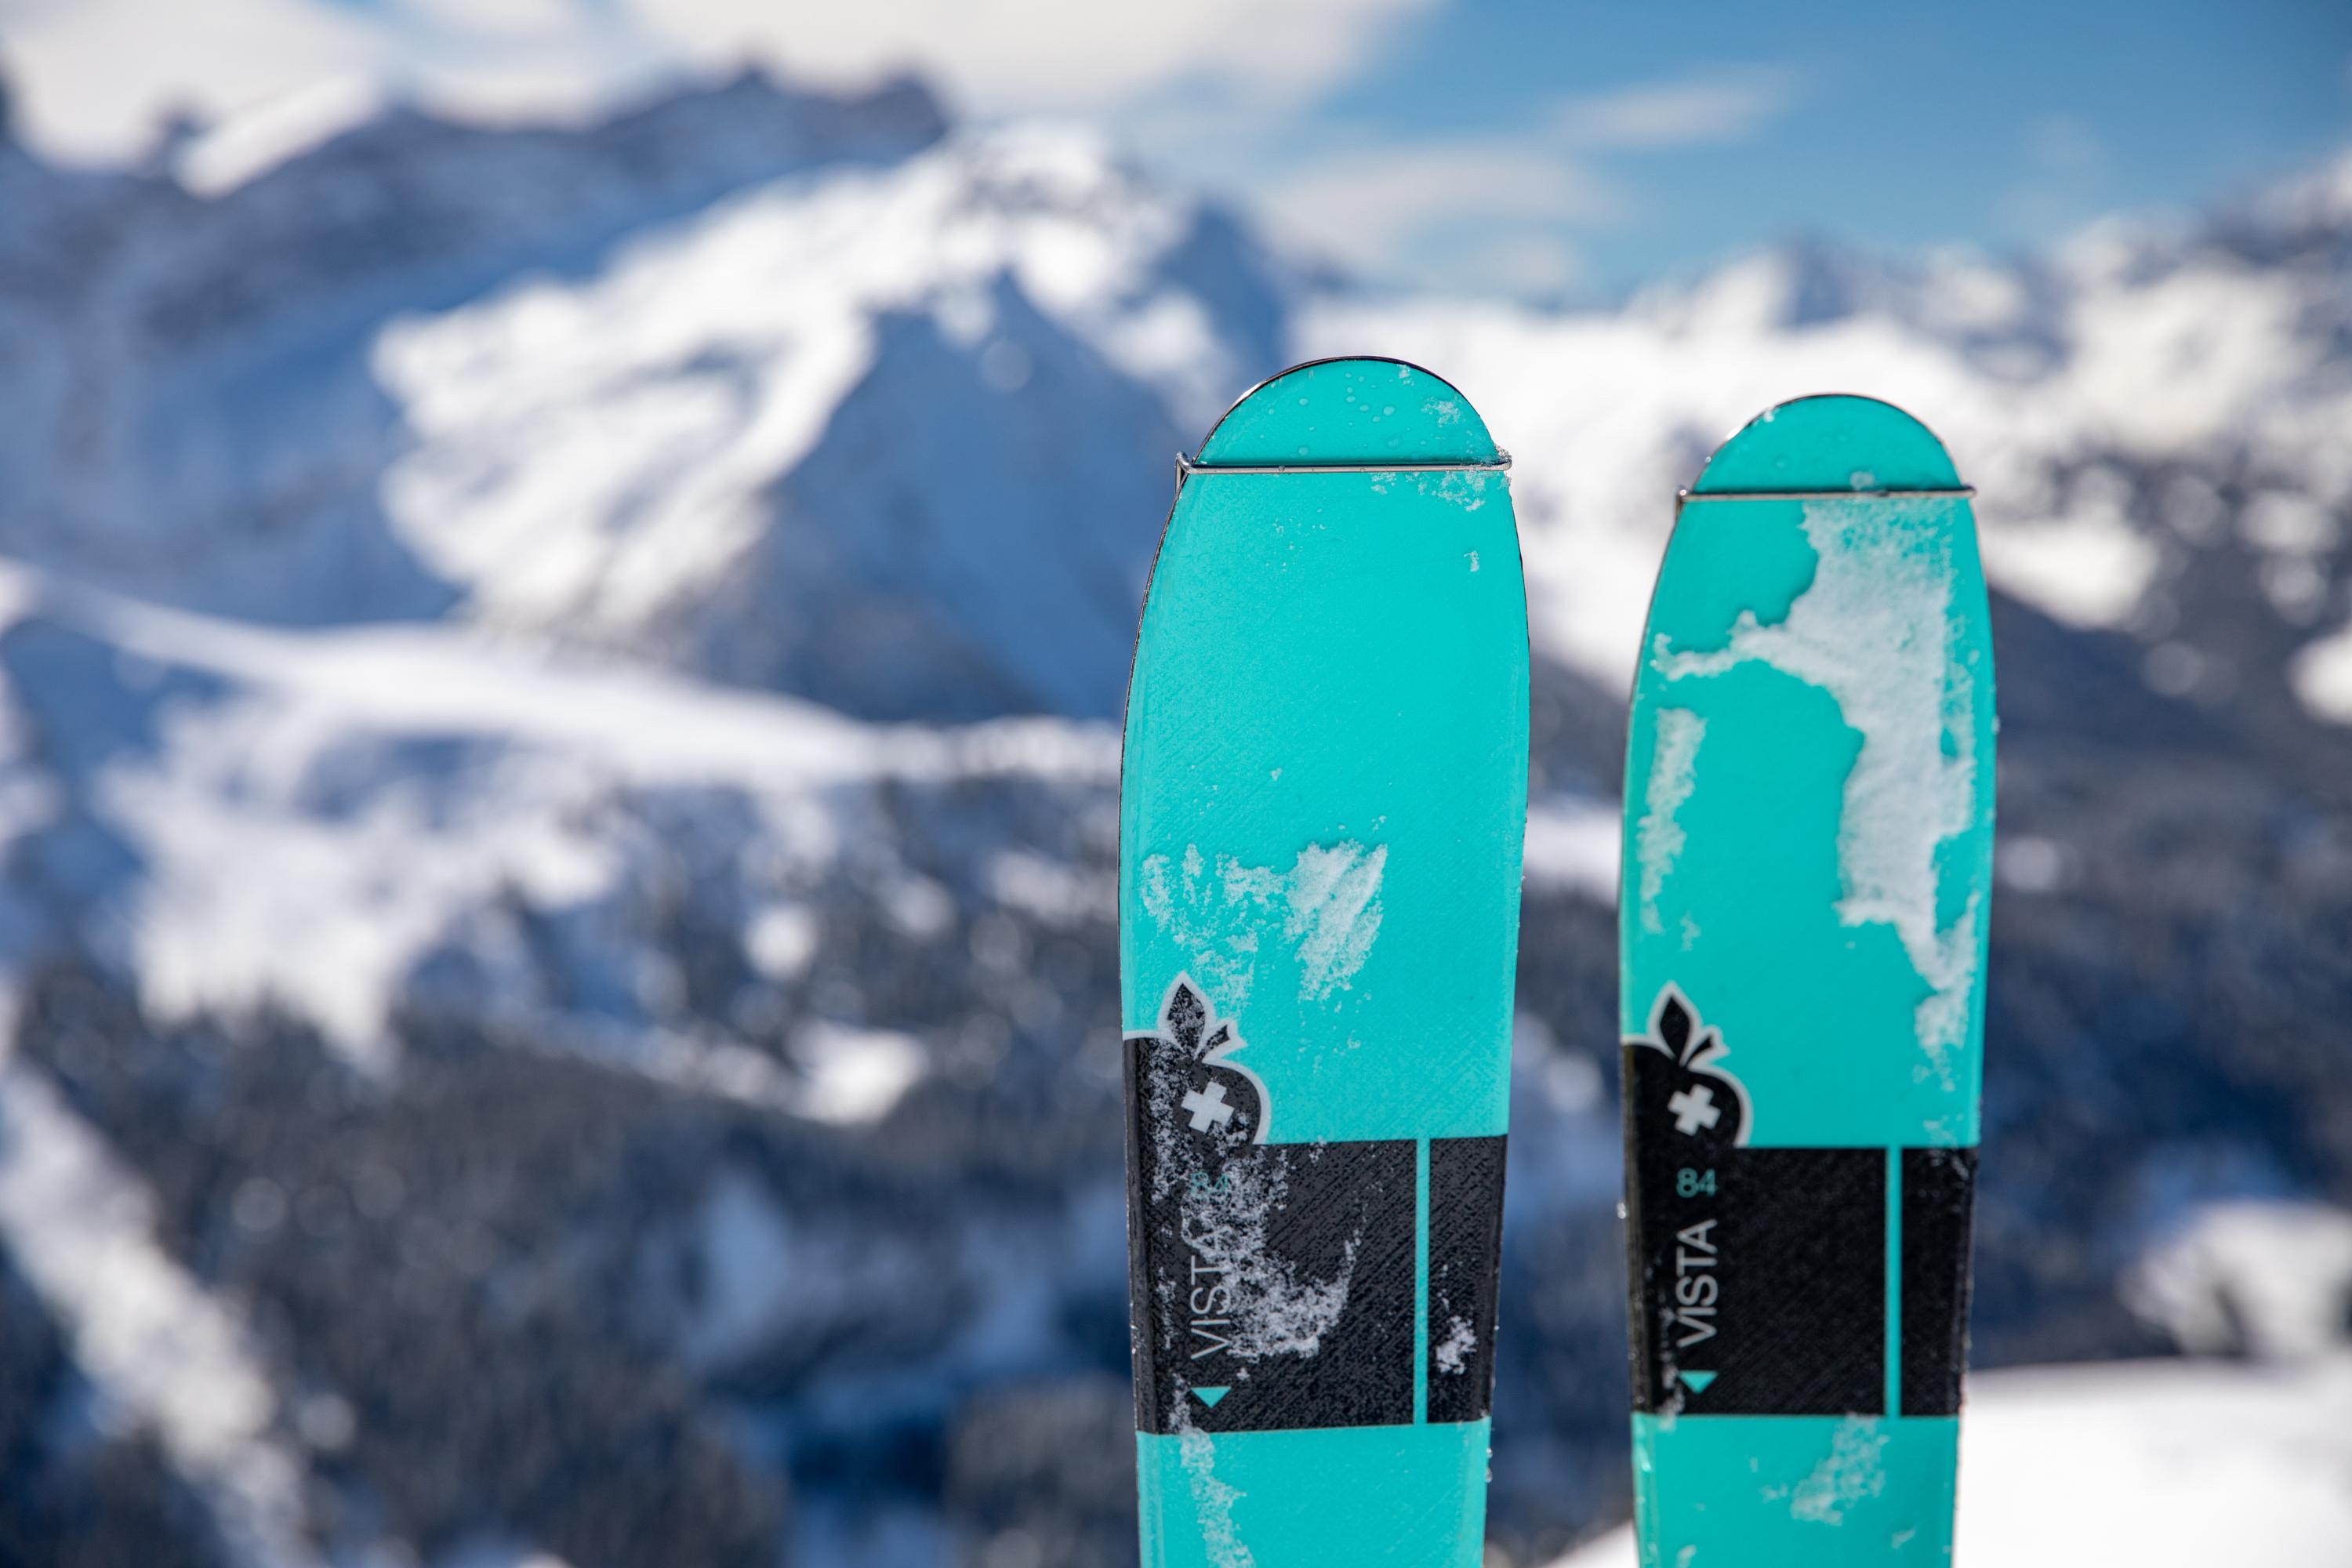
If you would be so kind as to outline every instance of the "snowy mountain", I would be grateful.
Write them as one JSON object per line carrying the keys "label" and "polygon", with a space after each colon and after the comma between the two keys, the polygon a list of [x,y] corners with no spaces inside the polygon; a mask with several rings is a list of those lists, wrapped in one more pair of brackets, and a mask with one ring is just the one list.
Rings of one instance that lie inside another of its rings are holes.
{"label": "snowy mountain", "polygon": [[891,716],[976,716],[1008,710],[1115,716],[1152,533],[1136,521],[1165,510],[1170,461],[1187,427],[1204,424],[1245,370],[1275,356],[1279,300],[1261,261],[1223,219],[1162,201],[1080,139],[1014,132],[956,142],[884,171],[771,186],[642,245],[593,280],[538,283],[386,334],[377,363],[416,440],[383,477],[394,531],[463,593],[467,616],[648,651],[715,679],[803,692],[852,711]]}
{"label": "snowy mountain", "polygon": [[2188,576],[2222,565],[2248,571],[2284,628],[2269,640],[2293,647],[2345,621],[2341,553],[2352,482],[2343,440],[2352,412],[2352,156],[2195,227],[2096,229],[2051,258],[2015,265],[1948,255],[1890,268],[1817,246],[1757,256],[1686,285],[1658,289],[1613,315],[1549,315],[1492,306],[1318,303],[1300,328],[1309,352],[1369,342],[1450,368],[1522,459],[1514,478],[1547,645],[1561,658],[1622,686],[1630,676],[1649,580],[1671,513],[1658,500],[1686,481],[1723,433],[1797,390],[1868,389],[1927,417],[1979,489],[1989,571],[1996,585],[2070,626],[2129,630],[2172,651],[2152,674],[2166,695],[2226,697],[2241,683],[2272,687],[2290,664],[2278,647],[2214,649],[2181,621]]}
{"label": "snowy mountain", "polygon": [[54,176],[13,151],[0,165],[0,238],[25,281],[0,297],[0,345],[14,364],[0,460],[12,497],[0,542],[23,560],[187,607],[290,623],[451,616],[641,652],[724,679],[802,690],[857,712],[975,716],[1010,710],[1113,714],[1151,534],[1175,447],[1278,351],[1279,281],[1230,219],[1151,193],[1081,137],[1020,132],[941,142],[937,110],[912,86],[851,101],[808,98],[753,79],[656,106],[577,136],[439,126],[410,111],[369,124],[208,201],[163,180]]}
{"label": "snowy mountain", "polygon": [[905,85],[848,101],[783,92],[750,78],[648,107],[585,133],[476,131],[397,111],[207,200],[161,176],[68,174],[44,167],[18,147],[0,148],[0,249],[9,272],[0,327],[10,365],[0,457],[10,499],[6,541],[13,553],[184,603],[299,621],[436,612],[449,595],[387,530],[379,496],[383,468],[402,445],[400,409],[381,392],[370,361],[386,324],[408,313],[446,308],[524,276],[595,272],[632,234],[698,211],[728,193],[801,169],[894,162],[941,135],[940,113],[921,89]]}
{"label": "snowy mountain", "polygon": [[1819,246],[1759,256],[1599,314],[1372,297],[1296,274],[1215,205],[1165,190],[1068,130],[954,130],[918,87],[831,98],[748,78],[574,131],[481,130],[396,110],[234,185],[61,171],[0,143],[0,973],[12,1015],[0,1086],[0,1560],[242,1563],[1097,1563],[1132,1554],[1115,1018],[1116,712],[1173,457],[1251,382],[1317,353],[1399,353],[1448,374],[1514,451],[1539,665],[1495,1479],[1496,1550],[1529,1563],[1622,1514],[1624,1393],[1613,1040],[1614,779],[1631,645],[1679,485],[1726,430],[1773,400],[1840,386],[1892,395],[1943,430],[1981,497],[2003,675],[2002,903],[1995,920],[1978,1354],[1996,1364],[2166,1352],[2329,1356],[2352,1302],[2352,1092],[2340,1075],[2352,982],[2352,158],[2201,220],[2102,229],[2048,258],[1875,260]]}

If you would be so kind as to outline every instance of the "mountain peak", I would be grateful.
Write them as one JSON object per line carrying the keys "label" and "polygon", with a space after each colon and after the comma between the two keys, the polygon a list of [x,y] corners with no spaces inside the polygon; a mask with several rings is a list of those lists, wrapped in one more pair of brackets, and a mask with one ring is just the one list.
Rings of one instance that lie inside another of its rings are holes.
{"label": "mountain peak", "polygon": [[2042,282],[2032,268],[2005,263],[1965,248],[1951,247],[1890,260],[1824,237],[1808,235],[1735,259],[1695,279],[1659,286],[1634,298],[1627,314],[1669,331],[1696,336],[1745,338],[1811,331],[1874,319],[1891,320],[1969,348],[2031,342],[2041,347],[2048,333]]}

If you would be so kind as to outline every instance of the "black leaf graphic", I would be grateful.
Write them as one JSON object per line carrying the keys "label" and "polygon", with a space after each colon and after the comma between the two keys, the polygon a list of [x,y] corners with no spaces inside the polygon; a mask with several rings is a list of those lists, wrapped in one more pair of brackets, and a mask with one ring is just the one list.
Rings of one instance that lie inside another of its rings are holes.
{"label": "black leaf graphic", "polygon": [[1664,1125],[1673,1139],[1698,1138],[1731,1147],[1745,1144],[1752,1114],[1746,1089],[1720,1060],[1727,1054],[1721,1031],[1708,1024],[1678,987],[1668,984],[1654,1005],[1652,1033],[1626,1040],[1627,1046],[1648,1047],[1629,1052],[1626,1061],[1636,1121],[1642,1126]]}
{"label": "black leaf graphic", "polygon": [[1181,974],[1163,999],[1159,1031],[1148,1037],[1129,1037],[1130,1047],[1142,1050],[1138,1079],[1155,1081],[1151,1102],[1156,1116],[1167,1118],[1197,1136],[1205,1157],[1218,1161],[1254,1143],[1263,1132],[1266,1111],[1264,1089],[1251,1070],[1223,1058],[1245,1048],[1234,1021],[1217,1018],[1205,994]]}
{"label": "black leaf graphic", "polygon": [[1686,1047],[1691,1033],[1692,1016],[1677,995],[1669,995],[1660,1012],[1657,1026],[1658,1037],[1677,1061],[1686,1060]]}
{"label": "black leaf graphic", "polygon": [[1187,983],[1180,980],[1173,988],[1164,1006],[1163,1029],[1189,1058],[1203,1055],[1202,1035],[1209,1012],[1205,999]]}

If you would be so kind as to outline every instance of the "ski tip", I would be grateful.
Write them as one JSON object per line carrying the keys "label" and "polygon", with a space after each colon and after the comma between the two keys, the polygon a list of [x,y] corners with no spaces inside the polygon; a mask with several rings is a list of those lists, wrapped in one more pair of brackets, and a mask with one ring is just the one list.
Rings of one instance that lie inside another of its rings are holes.
{"label": "ski tip", "polygon": [[1480,416],[1456,387],[1422,367],[1393,359],[1369,356],[1313,361],[1286,370],[1244,395],[1213,426],[1194,460],[1201,465],[1264,465],[1369,462],[1498,464],[1502,457]]}
{"label": "ski tip", "polygon": [[1206,1387],[1195,1387],[1191,1392],[1208,1407],[1214,1408],[1230,1393],[1230,1384]]}
{"label": "ski tip", "polygon": [[[1958,489],[1958,472],[1944,445],[1926,425],[1895,404],[1860,395],[1831,394],[1797,397],[1763,411],[1718,447],[1688,492],[1857,491]],[[1855,468],[1853,453],[1868,452],[1869,468]]]}

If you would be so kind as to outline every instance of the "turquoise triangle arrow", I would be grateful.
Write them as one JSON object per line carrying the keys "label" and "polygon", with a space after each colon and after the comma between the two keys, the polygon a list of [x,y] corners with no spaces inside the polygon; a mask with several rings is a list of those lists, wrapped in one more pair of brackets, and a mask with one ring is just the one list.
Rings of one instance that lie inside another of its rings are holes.
{"label": "turquoise triangle arrow", "polygon": [[1192,1394],[1201,1399],[1205,1405],[1213,1408],[1230,1391],[1230,1385],[1198,1387],[1192,1390]]}
{"label": "turquoise triangle arrow", "polygon": [[1715,1380],[1717,1374],[1714,1372],[1699,1371],[1681,1371],[1678,1375],[1681,1383],[1694,1393],[1703,1393]]}

